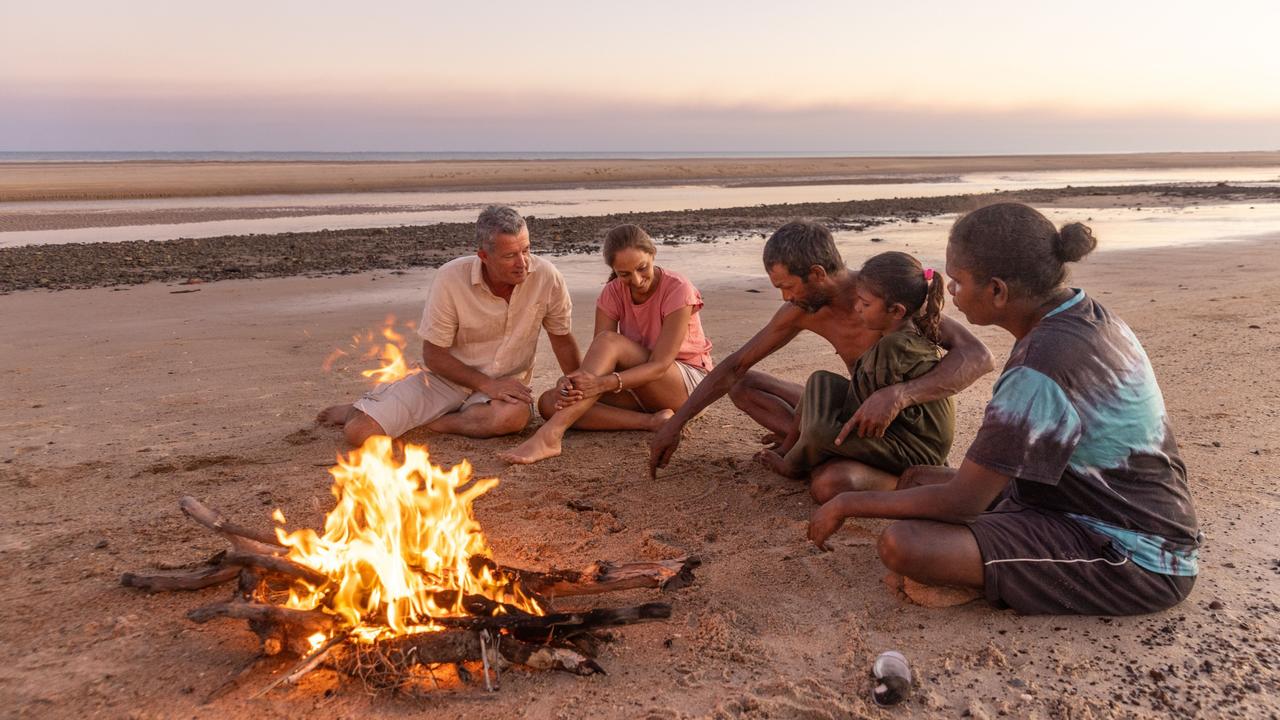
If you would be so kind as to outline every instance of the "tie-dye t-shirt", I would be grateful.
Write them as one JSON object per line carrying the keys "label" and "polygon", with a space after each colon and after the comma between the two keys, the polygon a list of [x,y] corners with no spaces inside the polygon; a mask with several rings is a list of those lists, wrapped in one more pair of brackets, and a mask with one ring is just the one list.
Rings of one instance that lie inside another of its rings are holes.
{"label": "tie-dye t-shirt", "polygon": [[1011,498],[1026,505],[1062,512],[1111,539],[1118,550],[1149,571],[1177,575],[1197,574],[1198,529],[1182,463],[1150,361],[1130,327],[1078,289],[1073,297],[1044,317],[1014,348],[994,390],[981,427],[966,457],[974,462],[1011,477]]}

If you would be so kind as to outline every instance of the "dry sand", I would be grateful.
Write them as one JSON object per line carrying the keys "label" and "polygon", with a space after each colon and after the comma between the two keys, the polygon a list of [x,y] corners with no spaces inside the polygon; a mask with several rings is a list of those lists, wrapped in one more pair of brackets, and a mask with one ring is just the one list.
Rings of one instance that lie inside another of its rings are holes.
{"label": "dry sand", "polygon": [[[623,629],[601,659],[610,674],[591,678],[511,671],[496,696],[471,686],[420,697],[371,697],[325,671],[256,699],[276,665],[262,664],[210,704],[201,703],[256,653],[256,639],[241,622],[189,623],[186,610],[228,596],[228,588],[150,596],[118,586],[119,573],[206,556],[221,544],[180,515],[175,500],[191,492],[246,522],[265,525],[272,507],[281,507],[293,523],[317,526],[331,503],[325,469],[335,450],[335,433],[309,428],[316,408],[359,393],[366,383],[353,371],[324,375],[318,367],[331,349],[389,313],[415,318],[434,270],[209,283],[186,295],[165,284],[57,292],[20,292],[0,297],[3,457],[0,482],[10,500],[0,522],[0,569],[7,606],[0,619],[0,707],[17,717],[186,717],[217,718],[445,716],[482,718],[887,717],[1274,717],[1280,710],[1280,547],[1275,459],[1280,449],[1280,377],[1272,357],[1280,348],[1280,241],[1280,235],[1265,241],[1159,250],[1100,252],[1079,268],[1075,280],[1131,323],[1152,358],[1180,441],[1205,535],[1202,575],[1188,600],[1168,612],[1136,618],[1022,617],[977,603],[944,610],[924,609],[887,590],[874,548],[880,521],[851,522],[833,538],[835,552],[819,553],[803,539],[810,503],[802,486],[771,475],[749,461],[759,429],[725,400],[694,425],[672,467],[650,482],[643,433],[576,433],[567,438],[565,456],[532,467],[504,468],[493,456],[519,439],[472,440],[416,434],[443,464],[466,459],[503,482],[477,505],[499,562],[535,567],[584,565],[595,559],[652,559],[695,553],[706,560],[695,584],[662,598],[675,604],[671,621]],[[725,262],[725,244],[663,248],[660,262],[691,275],[706,296],[705,322],[719,358],[748,338],[779,302],[765,277],[753,271],[759,240],[742,240],[731,249],[743,262]],[[897,648],[912,661],[919,683],[906,705],[887,713],[870,705],[868,671],[876,653]],[[602,270],[595,257],[558,258],[574,290],[576,335],[585,342]],[[839,363],[822,340],[805,334],[762,367],[794,379]],[[994,373],[960,395],[956,461],[977,427]],[[869,244],[844,238],[841,246],[851,264],[898,243]],[[557,374],[544,338],[535,383],[545,388]],[[1001,360],[1010,340],[997,330],[978,329]],[[622,604],[657,599],[654,591],[635,591],[596,602]],[[935,244],[910,248],[932,263],[942,262],[941,231]],[[577,512],[565,504],[583,497],[613,510]]]}
{"label": "dry sand", "polygon": [[14,201],[109,199],[411,190],[589,187],[617,184],[656,185],[711,183],[758,184],[763,181],[851,182],[892,175],[944,176],[964,173],[1018,171],[1255,167],[1280,165],[1280,152],[1242,152],[1234,153],[1159,153],[1064,155],[810,158],[694,158],[651,160],[577,160],[369,162],[129,162],[107,163],[0,163],[0,202]]}

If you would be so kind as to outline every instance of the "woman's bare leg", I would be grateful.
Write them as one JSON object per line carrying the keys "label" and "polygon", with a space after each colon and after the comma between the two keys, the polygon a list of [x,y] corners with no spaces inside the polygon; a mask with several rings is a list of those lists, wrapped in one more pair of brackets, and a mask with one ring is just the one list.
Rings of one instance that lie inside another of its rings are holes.
{"label": "woman's bare leg", "polygon": [[[530,438],[510,451],[498,454],[500,458],[513,463],[528,464],[559,455],[563,434],[596,407],[601,395],[582,400],[560,409]],[[649,360],[649,350],[615,332],[606,332],[597,336],[587,351],[581,367],[586,372],[598,376],[637,366]],[[672,393],[672,380],[676,381],[683,393],[683,383],[679,370],[673,365],[662,378],[644,386],[633,389],[648,408],[649,402],[668,398]],[[597,413],[593,423],[603,425],[612,413]],[[628,415],[625,427],[597,427],[597,429],[633,429],[630,423],[633,418]],[[655,402],[654,407],[666,407],[663,403]]]}
{"label": "woman's bare leg", "polygon": [[[596,404],[571,426],[576,430],[657,430],[674,412],[666,409],[651,413],[641,408],[629,393],[601,395]],[[544,419],[550,420],[558,411],[555,406],[558,399],[554,390],[549,390],[539,398],[539,411]]]}

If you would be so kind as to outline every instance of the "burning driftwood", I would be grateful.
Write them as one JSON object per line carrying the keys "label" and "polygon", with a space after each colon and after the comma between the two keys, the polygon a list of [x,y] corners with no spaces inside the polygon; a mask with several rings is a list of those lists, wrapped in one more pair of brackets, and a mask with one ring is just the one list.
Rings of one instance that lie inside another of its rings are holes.
{"label": "burning driftwood", "polygon": [[121,584],[149,591],[194,590],[236,580],[238,589],[231,600],[193,609],[187,617],[198,624],[222,617],[245,620],[262,641],[263,655],[292,654],[302,659],[281,681],[294,682],[323,663],[378,688],[399,687],[428,677],[434,683],[434,666],[453,663],[460,675],[469,674],[465,664],[479,664],[487,688],[505,663],[586,675],[604,672],[595,661],[601,643],[612,639],[606,628],[670,617],[671,607],[662,603],[578,612],[553,612],[551,599],[639,588],[674,589],[692,582],[697,558],[635,563],[596,563],[580,571],[556,570],[543,572],[500,567],[490,559],[487,544],[472,514],[472,502],[498,481],[472,478],[466,462],[446,472],[429,463],[425,448],[408,445],[398,461],[387,438],[375,438],[332,469],[337,506],[326,519],[324,535],[308,530],[268,533],[241,526],[187,495],[178,503],[188,517],[222,536],[231,546],[189,570],[123,574]]}

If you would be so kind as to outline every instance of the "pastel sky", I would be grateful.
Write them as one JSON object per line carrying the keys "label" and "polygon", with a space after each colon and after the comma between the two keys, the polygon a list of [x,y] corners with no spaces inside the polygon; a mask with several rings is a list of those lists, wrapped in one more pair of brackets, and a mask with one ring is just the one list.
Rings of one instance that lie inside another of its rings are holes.
{"label": "pastel sky", "polygon": [[1280,5],[1272,0],[1197,3],[1077,0],[1073,2],[924,0],[889,2],[741,0],[734,2],[486,2],[275,0],[223,0],[217,3],[43,0],[0,5],[0,150],[211,150],[698,151],[1029,152],[1280,149]]}

